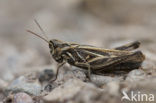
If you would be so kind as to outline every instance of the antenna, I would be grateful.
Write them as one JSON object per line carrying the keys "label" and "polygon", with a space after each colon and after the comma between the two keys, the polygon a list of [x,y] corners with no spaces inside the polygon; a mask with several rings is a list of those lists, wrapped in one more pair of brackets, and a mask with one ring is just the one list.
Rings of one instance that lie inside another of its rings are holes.
{"label": "antenna", "polygon": [[34,31],[28,30],[26,31],[40,38],[45,41],[49,44],[49,41],[36,33],[32,32]]}
{"label": "antenna", "polygon": [[39,23],[35,18],[34,21],[39,28],[40,30],[47,40],[48,40],[48,38],[46,34],[42,28]]}

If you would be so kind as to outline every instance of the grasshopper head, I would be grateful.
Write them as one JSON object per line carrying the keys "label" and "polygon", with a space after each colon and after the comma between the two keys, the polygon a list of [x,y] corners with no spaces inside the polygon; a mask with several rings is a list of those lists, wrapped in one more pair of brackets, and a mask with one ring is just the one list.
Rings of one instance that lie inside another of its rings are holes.
{"label": "grasshopper head", "polygon": [[55,49],[60,47],[60,45],[64,42],[54,39],[50,40],[49,43],[50,53],[53,54],[55,53]]}
{"label": "grasshopper head", "polygon": [[51,51],[51,54],[54,54],[54,50],[57,48],[61,48],[64,43],[63,42],[56,39],[53,39],[49,41],[49,47]]}
{"label": "grasshopper head", "polygon": [[49,41],[49,44],[50,52],[55,60],[60,63],[63,62],[63,58],[62,57],[59,53],[61,49],[63,42],[55,39],[53,39]]}

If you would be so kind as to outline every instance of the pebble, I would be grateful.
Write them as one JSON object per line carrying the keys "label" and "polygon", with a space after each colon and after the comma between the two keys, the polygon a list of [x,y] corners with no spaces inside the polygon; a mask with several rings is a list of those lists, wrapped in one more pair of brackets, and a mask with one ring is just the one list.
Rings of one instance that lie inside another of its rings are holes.
{"label": "pebble", "polygon": [[139,69],[135,69],[137,70],[131,70],[133,71],[129,72],[128,76],[126,77],[126,81],[128,81],[132,82],[141,80],[146,79],[146,74],[143,70]]}
{"label": "pebble", "polygon": [[[20,92],[24,92],[34,96],[39,96],[41,92],[42,88],[40,84],[37,80],[32,80],[35,78],[33,77],[27,78],[29,77],[26,76],[21,76],[19,77],[12,82],[6,89],[7,90],[5,90],[8,95],[10,91],[11,92],[14,92],[12,93]],[[31,78],[31,80],[29,79]]]}
{"label": "pebble", "polygon": [[28,95],[28,94],[21,92],[22,93],[18,93],[13,96],[13,102],[11,103],[34,103],[31,97],[31,96]]}
{"label": "pebble", "polygon": [[23,92],[18,92],[20,93],[10,94],[3,100],[3,103],[34,103],[34,102],[31,96]]}
{"label": "pebble", "polygon": [[40,73],[39,76],[39,80],[41,83],[50,81],[53,77],[54,79],[55,74],[54,76],[54,73],[52,69],[46,69]]}
{"label": "pebble", "polygon": [[96,75],[92,74],[91,77],[91,81],[98,86],[101,86],[110,82],[115,81],[122,81],[123,79],[123,77],[119,77],[115,76],[117,77],[106,76]]}
{"label": "pebble", "polygon": [[68,80],[63,84],[59,86],[56,88],[46,96],[44,98],[45,101],[49,101],[50,102],[54,101],[63,102],[61,101],[67,100],[74,97],[74,96],[82,90],[82,88],[87,86],[88,88],[88,86],[93,88],[97,88],[93,85],[88,83],[86,83],[78,79],[70,79]]}

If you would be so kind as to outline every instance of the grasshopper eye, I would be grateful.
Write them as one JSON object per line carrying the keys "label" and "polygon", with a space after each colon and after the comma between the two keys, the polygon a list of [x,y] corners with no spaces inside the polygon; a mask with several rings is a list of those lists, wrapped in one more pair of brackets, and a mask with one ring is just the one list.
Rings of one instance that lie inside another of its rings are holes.
{"label": "grasshopper eye", "polygon": [[54,46],[52,41],[49,41],[49,43],[50,53],[53,54],[54,52]]}

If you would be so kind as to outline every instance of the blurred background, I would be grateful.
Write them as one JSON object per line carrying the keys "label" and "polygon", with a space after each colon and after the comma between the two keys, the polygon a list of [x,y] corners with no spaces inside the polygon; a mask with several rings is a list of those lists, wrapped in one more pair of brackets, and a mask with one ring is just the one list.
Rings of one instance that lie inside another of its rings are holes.
{"label": "blurred background", "polygon": [[46,33],[49,39],[58,39],[63,41],[79,43],[80,44],[87,44],[105,48],[111,48],[133,41],[137,40],[141,41],[141,49],[146,55],[148,62],[149,62],[155,65],[156,63],[156,26],[156,0],[93,0],[0,0],[0,79],[8,82],[14,79],[18,75],[23,73],[41,68],[47,65],[52,65],[53,61],[51,57],[47,43],[37,37],[26,32],[27,29],[31,30],[37,33],[42,34],[33,20],[36,19],[40,24]]}

